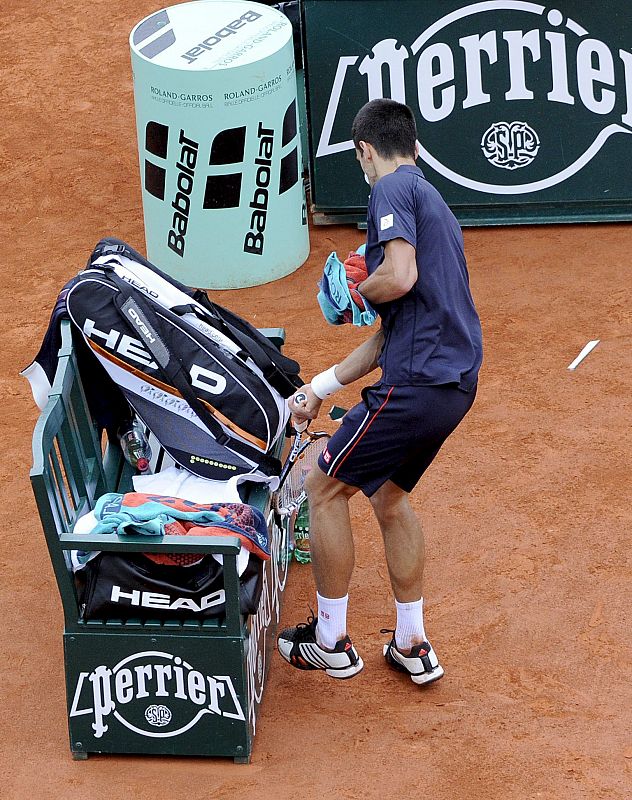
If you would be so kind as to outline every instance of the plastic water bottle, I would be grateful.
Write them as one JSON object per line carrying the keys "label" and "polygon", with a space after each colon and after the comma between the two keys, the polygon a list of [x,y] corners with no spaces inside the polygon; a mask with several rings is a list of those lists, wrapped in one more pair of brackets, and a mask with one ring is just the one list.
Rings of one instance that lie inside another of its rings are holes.
{"label": "plastic water bottle", "polygon": [[309,535],[309,511],[308,502],[304,501],[300,507],[297,516],[294,527],[294,555],[297,562],[305,564],[311,562]]}
{"label": "plastic water bottle", "polygon": [[148,473],[150,470],[150,463],[152,455],[150,446],[141,423],[137,420],[132,420],[120,427],[118,433],[118,438],[126,461],[131,465],[133,469],[141,473]]}

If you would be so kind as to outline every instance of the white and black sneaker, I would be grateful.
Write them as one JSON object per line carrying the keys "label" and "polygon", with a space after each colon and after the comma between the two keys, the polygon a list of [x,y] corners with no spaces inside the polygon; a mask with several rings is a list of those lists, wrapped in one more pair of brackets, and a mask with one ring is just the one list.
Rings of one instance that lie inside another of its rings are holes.
{"label": "white and black sneaker", "polygon": [[408,673],[414,684],[425,685],[435,682],[444,676],[444,672],[430,643],[426,641],[414,646],[409,655],[405,655],[398,650],[395,642],[394,631],[390,629],[382,629],[380,633],[392,633],[391,642],[383,646],[383,654],[388,664],[397,670]]}
{"label": "white and black sneaker", "polygon": [[280,654],[287,662],[298,669],[305,670],[323,670],[331,677],[339,679],[345,679],[353,677],[361,671],[364,665],[362,660],[353,646],[348,635],[337,642],[333,651],[325,649],[317,643],[316,634],[317,620],[312,616],[308,617],[307,623],[300,623],[295,627],[285,629],[277,636],[277,643]]}

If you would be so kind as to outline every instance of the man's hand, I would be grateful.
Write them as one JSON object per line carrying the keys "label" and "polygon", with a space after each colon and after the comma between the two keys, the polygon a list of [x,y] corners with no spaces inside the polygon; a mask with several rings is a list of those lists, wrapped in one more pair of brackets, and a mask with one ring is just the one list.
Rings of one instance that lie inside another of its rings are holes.
{"label": "man's hand", "polygon": [[[315,395],[310,384],[305,384],[291,397],[288,400],[288,407],[291,412],[292,416],[296,422],[301,423],[315,418],[318,416],[323,401]],[[299,394],[304,394],[306,399],[298,404],[294,402],[294,398]]]}

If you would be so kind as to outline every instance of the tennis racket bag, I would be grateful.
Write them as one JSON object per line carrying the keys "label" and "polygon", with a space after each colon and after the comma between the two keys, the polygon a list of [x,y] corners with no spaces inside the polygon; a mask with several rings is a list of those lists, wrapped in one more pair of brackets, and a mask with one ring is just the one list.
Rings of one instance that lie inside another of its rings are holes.
{"label": "tennis racket bag", "polygon": [[289,416],[285,400],[301,385],[298,363],[282,355],[274,344],[241,317],[210,301],[205,292],[188,288],[156,268],[129,246],[116,239],[104,239],[96,246],[85,269],[74,279],[66,298],[67,313],[88,346],[135,411],[177,463],[203,478],[221,480],[259,470],[271,475],[280,473],[280,462],[268,454],[285,427]]}
{"label": "tennis racket bag", "polygon": [[[100,619],[202,619],[225,617],[225,598],[223,566],[210,556],[205,556],[199,563],[189,566],[168,566],[157,564],[145,555],[138,553],[121,555],[117,553],[101,552],[76,574],[83,618],[87,620]],[[240,614],[256,614],[263,584],[263,561],[251,555],[239,582]]]}

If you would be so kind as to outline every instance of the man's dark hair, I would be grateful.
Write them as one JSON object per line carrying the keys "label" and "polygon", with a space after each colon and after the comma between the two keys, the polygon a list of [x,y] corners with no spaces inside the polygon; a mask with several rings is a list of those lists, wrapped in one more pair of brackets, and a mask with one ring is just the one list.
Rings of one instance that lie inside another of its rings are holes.
{"label": "man's dark hair", "polygon": [[359,150],[359,142],[364,141],[372,145],[382,158],[389,159],[399,156],[415,158],[415,149],[417,137],[416,126],[413,114],[409,107],[394,100],[381,98],[369,101],[358,111],[352,124],[352,136],[355,147]]}

